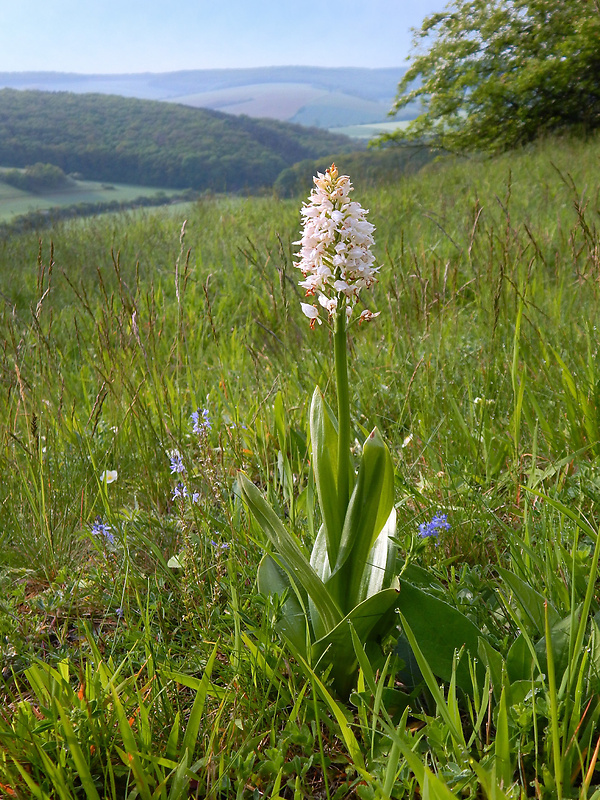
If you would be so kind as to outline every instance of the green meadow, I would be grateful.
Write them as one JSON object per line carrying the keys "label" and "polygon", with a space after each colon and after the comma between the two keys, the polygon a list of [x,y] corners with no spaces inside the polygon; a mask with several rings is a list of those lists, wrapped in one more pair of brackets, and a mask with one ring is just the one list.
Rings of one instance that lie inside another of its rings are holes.
{"label": "green meadow", "polygon": [[141,197],[154,197],[160,194],[168,197],[177,194],[175,190],[120,184],[113,184],[90,181],[70,180],[70,185],[64,188],[40,193],[29,192],[4,183],[1,179],[2,175],[0,170],[0,222],[9,222],[18,216],[37,211],[47,211],[58,208],[65,208],[83,203],[131,203]]}
{"label": "green meadow", "polygon": [[396,131],[406,127],[410,121],[383,121],[378,123],[367,123],[348,125],[341,127],[331,127],[330,130],[333,133],[343,134],[354,138],[370,140],[379,135]]}
{"label": "green meadow", "polygon": [[[380,279],[364,302],[381,314],[371,323],[350,328],[348,343],[351,421],[356,455],[376,425],[393,455],[400,610],[394,635],[381,642],[386,658],[376,664],[355,637],[346,657],[357,663],[358,677],[349,698],[338,697],[326,668],[296,657],[276,632],[286,597],[260,595],[255,578],[267,541],[239,495],[239,470],[263,492],[301,548],[310,549],[320,526],[309,427],[310,400],[316,384],[335,405],[331,333],[325,324],[312,330],[301,310],[296,257],[302,199],[207,197],[186,206],[77,219],[0,240],[0,654],[0,797],[51,799],[302,798],[600,798],[600,636],[598,504],[600,497],[600,138],[587,140],[555,139],[493,159],[440,158],[402,180],[354,189],[374,226]],[[430,536],[419,535],[440,514],[448,521]],[[194,432],[191,414],[206,409],[205,424]]]}

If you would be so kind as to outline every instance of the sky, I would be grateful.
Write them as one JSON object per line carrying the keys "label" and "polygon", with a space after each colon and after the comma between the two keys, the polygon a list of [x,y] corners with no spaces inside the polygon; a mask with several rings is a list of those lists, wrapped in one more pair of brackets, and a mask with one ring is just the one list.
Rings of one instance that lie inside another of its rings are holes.
{"label": "sky", "polygon": [[191,69],[234,68],[287,65],[337,67],[395,67],[405,64],[411,45],[411,27],[419,27],[424,17],[445,7],[446,0],[0,0],[0,72],[49,71],[107,74],[174,71]]}

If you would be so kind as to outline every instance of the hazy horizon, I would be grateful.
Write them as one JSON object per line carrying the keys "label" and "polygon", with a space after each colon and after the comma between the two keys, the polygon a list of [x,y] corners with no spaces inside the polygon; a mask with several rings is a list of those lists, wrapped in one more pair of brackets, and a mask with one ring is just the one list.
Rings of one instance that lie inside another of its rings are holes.
{"label": "hazy horizon", "polygon": [[448,0],[370,0],[368,7],[363,0],[330,0],[319,7],[304,9],[294,0],[267,0],[254,4],[239,0],[219,4],[201,0],[180,0],[177,6],[164,0],[63,0],[22,0],[3,9],[0,18],[0,72],[61,72],[110,75],[184,71],[199,69],[227,69],[286,66],[396,68],[404,65],[410,50],[412,26],[419,28],[424,17],[443,8]]}
{"label": "hazy horizon", "polygon": [[[99,76],[112,78],[122,76],[137,76],[192,72],[197,71],[206,71],[223,72],[249,69],[247,70],[294,69],[319,69],[322,65],[287,63],[285,64],[259,64],[251,66],[213,67],[194,67],[177,69],[128,71],[118,72],[99,71],[85,72],[77,70],[41,69],[4,69],[0,67],[0,74],[14,73],[19,74],[50,74],[69,75],[87,77]],[[370,69],[374,70],[403,70],[407,64],[400,63],[384,67],[364,67],[354,64],[343,64],[330,67],[324,65],[323,69],[330,70]]]}

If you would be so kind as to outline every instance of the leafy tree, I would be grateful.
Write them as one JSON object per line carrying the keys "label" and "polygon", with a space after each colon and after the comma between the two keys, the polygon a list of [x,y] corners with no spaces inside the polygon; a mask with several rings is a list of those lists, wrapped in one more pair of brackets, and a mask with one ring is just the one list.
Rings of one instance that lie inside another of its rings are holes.
{"label": "leafy tree", "polygon": [[33,165],[27,166],[25,170],[14,169],[5,171],[2,175],[2,179],[4,182],[26,191],[37,192],[51,191],[62,188],[69,183],[68,179],[63,170],[59,167],[52,164],[38,162]]}
{"label": "leafy tree", "polygon": [[576,129],[585,133],[600,127],[600,1],[593,0],[452,0],[444,10],[425,19],[420,30],[415,32],[412,62],[399,85],[392,114],[414,101],[421,102],[422,112],[407,128],[387,136],[382,140],[426,140],[431,144],[451,150],[481,150],[496,152],[522,145],[546,133]]}

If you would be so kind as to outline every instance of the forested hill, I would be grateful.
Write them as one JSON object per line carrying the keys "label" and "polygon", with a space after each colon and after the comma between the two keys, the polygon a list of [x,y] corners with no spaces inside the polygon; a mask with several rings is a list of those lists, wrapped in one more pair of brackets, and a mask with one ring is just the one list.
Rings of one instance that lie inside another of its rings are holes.
{"label": "forested hill", "polygon": [[39,162],[54,164],[68,173],[80,173],[85,179],[177,188],[236,190],[271,185],[282,170],[298,161],[356,149],[356,143],[346,137],[270,119],[257,119],[162,102],[141,100],[108,95],[41,92],[0,89],[0,166],[22,167]]}

